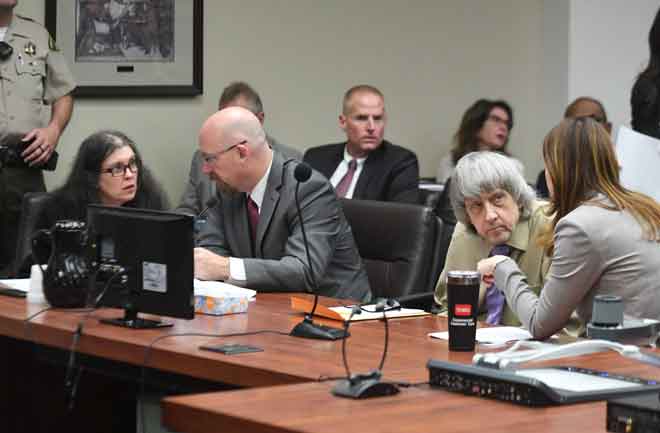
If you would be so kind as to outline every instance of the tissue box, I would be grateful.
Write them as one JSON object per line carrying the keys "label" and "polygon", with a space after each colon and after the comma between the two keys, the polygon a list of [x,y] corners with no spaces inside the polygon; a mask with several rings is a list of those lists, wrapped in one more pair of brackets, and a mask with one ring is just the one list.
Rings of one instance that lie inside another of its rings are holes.
{"label": "tissue box", "polygon": [[217,297],[201,295],[197,295],[194,297],[195,301],[195,312],[200,313],[214,315],[221,315],[243,313],[247,311],[249,302],[248,297]]}
{"label": "tissue box", "polygon": [[214,315],[221,315],[242,313],[247,312],[249,301],[255,297],[256,291],[232,285],[227,283],[215,281],[203,281],[196,279],[194,281],[194,292],[195,312],[200,313]]}

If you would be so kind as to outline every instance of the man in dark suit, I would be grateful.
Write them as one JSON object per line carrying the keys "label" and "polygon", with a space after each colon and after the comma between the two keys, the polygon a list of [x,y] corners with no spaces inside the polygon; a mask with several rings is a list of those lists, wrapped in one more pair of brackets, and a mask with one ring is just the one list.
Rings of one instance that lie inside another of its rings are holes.
{"label": "man in dark suit", "polygon": [[404,148],[393,144],[383,139],[387,119],[385,110],[383,94],[376,88],[368,85],[357,85],[348,90],[344,96],[342,113],[339,117],[339,124],[348,137],[346,142],[325,145],[309,149],[302,159],[326,176],[335,188],[338,196],[347,198],[418,203],[418,186],[419,170],[417,157],[414,153]]}
{"label": "man in dark suit", "polygon": [[312,262],[307,260],[300,221],[295,200],[295,193],[298,183],[294,177],[294,169],[299,163],[294,159],[285,157],[269,148],[263,128],[255,115],[241,107],[229,107],[216,113],[204,123],[199,136],[199,147],[203,162],[202,169],[217,185],[219,204],[209,212],[209,222],[200,234],[199,247],[195,249],[195,274],[197,278],[209,280],[228,280],[236,284],[264,291],[314,291],[312,280],[317,280],[319,295],[367,301],[372,297],[366,273],[356,247],[351,230],[344,216],[341,206],[328,181],[320,173],[313,171],[310,179],[299,185],[300,206]]}

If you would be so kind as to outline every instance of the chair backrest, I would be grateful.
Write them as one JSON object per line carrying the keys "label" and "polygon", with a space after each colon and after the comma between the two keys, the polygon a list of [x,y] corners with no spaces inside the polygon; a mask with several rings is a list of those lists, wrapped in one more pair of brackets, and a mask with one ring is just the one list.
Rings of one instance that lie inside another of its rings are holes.
{"label": "chair backrest", "polygon": [[441,272],[444,268],[446,257],[455,226],[455,224],[451,221],[445,221],[441,218],[436,216],[436,220],[438,228],[436,241],[434,247],[432,267],[429,274],[430,278],[429,284],[434,290]]}
{"label": "chair backrest", "polygon": [[429,277],[437,230],[436,216],[431,208],[410,204],[362,200],[354,200],[342,199],[344,212],[351,227],[360,254],[364,262],[373,294],[377,297],[395,298],[414,293],[429,291]]}
{"label": "chair backrest", "polygon": [[421,205],[429,207],[434,208],[436,207],[442,194],[442,191],[434,191],[426,189],[419,188],[418,192],[419,202]]}
{"label": "chair backrest", "polygon": [[31,242],[32,237],[37,228],[39,217],[49,202],[49,193],[38,192],[36,193],[27,193],[23,196],[22,203],[21,219],[18,228],[16,253],[13,265],[13,274],[18,277],[24,277],[29,271],[29,269],[25,269],[24,265],[31,254],[32,249]]}

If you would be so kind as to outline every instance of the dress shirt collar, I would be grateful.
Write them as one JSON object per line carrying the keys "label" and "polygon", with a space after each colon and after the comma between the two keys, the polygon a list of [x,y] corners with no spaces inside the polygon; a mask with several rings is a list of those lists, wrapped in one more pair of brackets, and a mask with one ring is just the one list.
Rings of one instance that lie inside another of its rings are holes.
{"label": "dress shirt collar", "polygon": [[348,164],[351,160],[355,159],[357,164],[357,167],[361,167],[364,163],[366,161],[367,157],[357,158],[354,157],[348,152],[347,145],[345,145],[344,148],[343,160]]}
{"label": "dress shirt collar", "polygon": [[249,195],[256,204],[258,208],[259,212],[261,212],[262,205],[268,181],[269,176],[272,168],[273,159],[272,156],[266,171],[262,177],[249,194]]}

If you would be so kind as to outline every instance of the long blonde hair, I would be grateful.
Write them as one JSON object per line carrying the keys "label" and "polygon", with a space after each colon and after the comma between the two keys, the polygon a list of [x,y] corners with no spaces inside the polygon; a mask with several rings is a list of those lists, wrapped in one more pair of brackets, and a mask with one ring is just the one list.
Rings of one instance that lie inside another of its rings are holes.
{"label": "long blonde hair", "polygon": [[[565,119],[548,133],[543,142],[543,155],[545,166],[554,187],[549,212],[554,214],[550,229],[542,238],[543,243],[551,253],[554,247],[553,238],[554,230],[559,220],[579,206],[586,203],[608,209],[621,211],[625,210],[631,213],[641,226],[644,238],[660,242],[660,204],[650,197],[624,188],[619,181],[619,166],[614,151],[614,147],[609,134],[597,121],[587,117]],[[612,205],[593,200],[597,194],[602,194],[609,199]]]}

